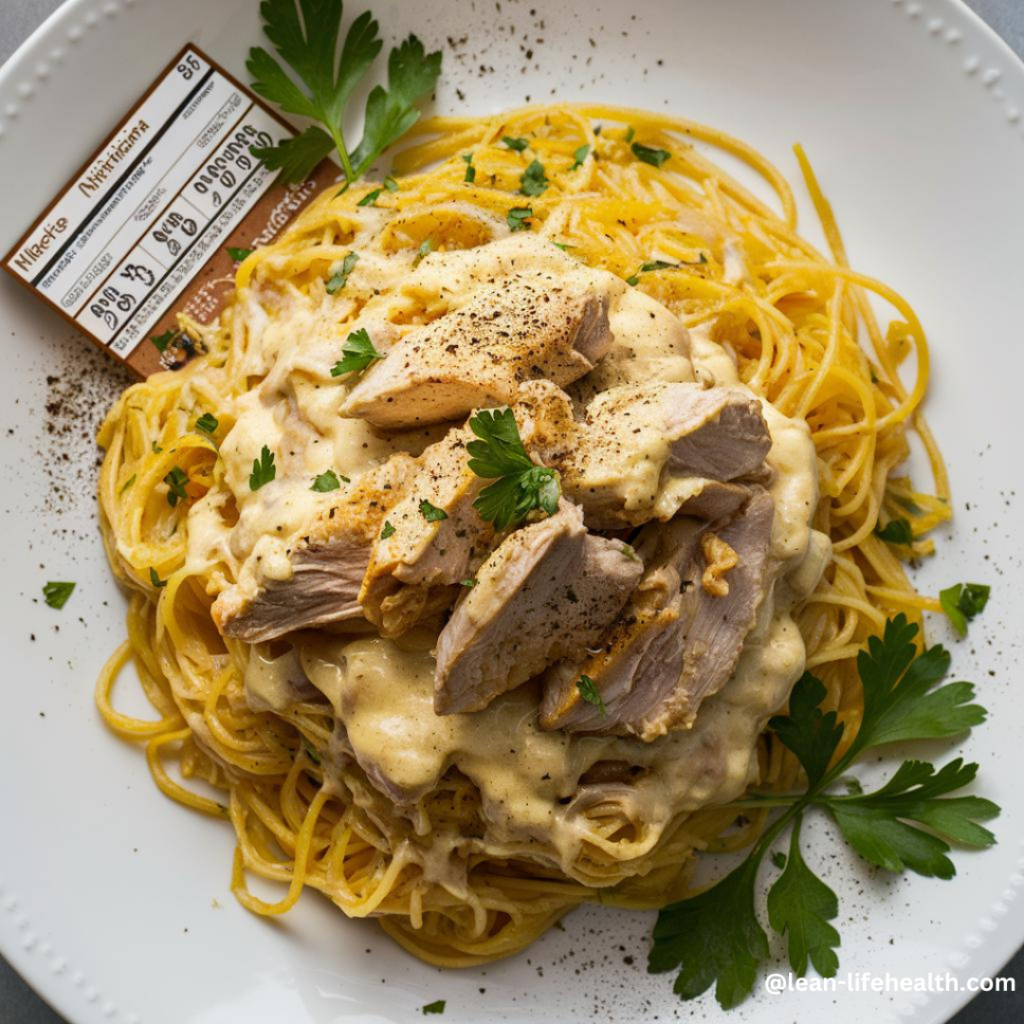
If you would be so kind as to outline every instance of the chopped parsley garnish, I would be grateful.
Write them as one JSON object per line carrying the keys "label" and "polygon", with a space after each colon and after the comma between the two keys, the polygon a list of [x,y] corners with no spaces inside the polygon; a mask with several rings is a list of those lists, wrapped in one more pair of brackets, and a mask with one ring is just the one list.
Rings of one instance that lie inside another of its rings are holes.
{"label": "chopped parsley garnish", "polygon": [[132,474],[125,483],[121,486],[119,493],[123,494],[136,482],[137,476],[136,474]]}
{"label": "chopped parsley garnish", "polygon": [[635,136],[635,130],[633,126],[628,126],[624,138],[625,143],[628,144],[632,142]]}
{"label": "chopped parsley garnish", "polygon": [[442,999],[439,999],[425,1005],[421,1008],[424,1015],[429,1014],[443,1014],[446,1006],[446,1001]]}
{"label": "chopped parsley garnish", "polygon": [[641,161],[659,168],[670,158],[671,153],[665,150],[646,146],[642,144],[634,142],[631,147],[634,156]]}
{"label": "chopped parsley garnish", "polygon": [[438,522],[448,519],[448,515],[445,510],[434,505],[426,499],[422,499],[419,504],[419,509],[425,520],[429,522]]}
{"label": "chopped parsley garnish", "polygon": [[383,191],[380,187],[369,192],[357,202],[357,206],[361,207],[372,206],[376,204],[376,201]]}
{"label": "chopped parsley garnish", "polygon": [[396,532],[396,528],[388,521],[385,521],[384,525],[380,534],[380,539],[385,540],[391,537]]}
{"label": "chopped parsley garnish", "polygon": [[571,172],[581,167],[589,154],[591,148],[589,144],[585,144],[576,149],[574,156],[574,162],[570,168]]}
{"label": "chopped parsley garnish", "polygon": [[46,604],[50,607],[58,610],[62,609],[70,597],[76,586],[75,582],[59,581],[46,582],[42,590]]}
{"label": "chopped parsley garnish", "polygon": [[388,88],[377,85],[367,95],[362,140],[351,150],[344,137],[343,127],[350,98],[382,49],[378,23],[366,11],[352,22],[339,53],[338,42],[342,15],[342,0],[303,0],[301,14],[294,0],[265,0],[261,5],[265,33],[284,62],[295,72],[307,91],[299,87],[276,59],[261,47],[251,48],[247,64],[254,90],[286,111],[319,122],[296,136],[272,145],[251,150],[269,169],[280,171],[279,180],[301,182],[332,150],[337,149],[348,185],[357,180],[381,154],[410,129],[421,115],[415,104],[433,92],[440,73],[442,52],[425,53],[423,44],[413,35],[391,50],[388,61]]}
{"label": "chopped parsley garnish", "polygon": [[474,578],[467,578],[460,581],[460,585],[469,589],[473,588],[477,585],[478,581]]}
{"label": "chopped parsley garnish", "polygon": [[256,250],[249,248],[231,247],[227,247],[226,251],[231,259],[236,262],[242,262]]}
{"label": "chopped parsley garnish", "polygon": [[564,252],[573,247],[567,244],[555,242],[551,242],[554,246]]}
{"label": "chopped parsley garnish", "polygon": [[512,231],[527,230],[530,226],[525,222],[534,215],[531,207],[514,207],[509,212],[507,216],[507,221],[508,225]]}
{"label": "chopped parsley garnish", "polygon": [[163,588],[167,586],[167,580],[161,580],[155,568],[150,567],[149,572],[150,580],[153,586],[158,589]]}
{"label": "chopped parsley garnish", "polygon": [[957,633],[962,636],[967,635],[968,622],[983,611],[989,599],[991,588],[987,585],[967,583],[958,584],[940,591],[940,604]]}
{"label": "chopped parsley garnish", "polygon": [[362,371],[373,362],[385,358],[385,355],[376,350],[366,328],[357,331],[350,333],[342,348],[343,357],[331,370],[331,376],[340,376],[348,373]]}
{"label": "chopped parsley garnish", "polygon": [[890,544],[908,546],[914,544],[914,536],[910,522],[905,517],[893,518],[883,527],[877,526],[875,532],[879,539]]}
{"label": "chopped parsley garnish", "polygon": [[276,475],[275,456],[266,445],[263,445],[259,459],[253,459],[253,466],[249,480],[250,490],[254,492],[275,479]]}
{"label": "chopped parsley garnish", "polygon": [[520,188],[520,193],[531,197],[540,195],[548,188],[548,180],[545,174],[545,170],[540,161],[535,159],[528,166],[521,177]]}
{"label": "chopped parsley garnish", "polygon": [[303,749],[306,755],[314,765],[321,766],[322,762],[322,758],[321,757],[313,745],[303,737],[302,743],[303,745]]}
{"label": "chopped parsley garnish", "polygon": [[350,275],[359,259],[358,253],[354,252],[350,252],[345,256],[339,269],[332,274],[327,283],[326,290],[328,294],[333,295],[344,288]]}
{"label": "chopped parsley garnish", "polygon": [[188,497],[185,486],[189,479],[186,473],[176,465],[163,479],[168,486],[167,502],[173,508],[181,501],[185,501]]}
{"label": "chopped parsley garnish", "polygon": [[464,177],[464,182],[471,183],[475,183],[476,169],[473,165],[473,153],[463,154],[461,158],[467,165]]}
{"label": "chopped parsley garnish", "polygon": [[555,470],[534,464],[523,447],[512,409],[484,410],[470,418],[469,426],[479,440],[469,442],[466,447],[470,456],[469,467],[477,476],[495,481],[483,489],[473,504],[483,519],[492,522],[496,530],[503,530],[522,521],[532,510],[539,509],[551,516],[556,512],[561,491],[558,474]]}
{"label": "chopped parsley garnish", "polygon": [[395,192],[399,191],[400,187],[397,181],[392,176],[386,176],[383,181],[384,186],[388,192]]}
{"label": "chopped parsley garnish", "polygon": [[606,717],[607,711],[602,696],[594,680],[583,673],[577,681],[576,686],[582,699],[588,703],[598,708],[601,717]]}
{"label": "chopped parsley garnish", "polygon": [[626,279],[626,283],[632,286],[636,286],[639,282],[639,274],[648,273],[668,269],[678,269],[680,265],[660,260],[654,260],[642,264],[634,275]]}
{"label": "chopped parsley garnish", "polygon": [[199,431],[211,435],[218,429],[219,421],[212,414],[207,412],[197,419],[194,427]]}
{"label": "chopped parsley garnish", "polygon": [[414,266],[418,266],[422,259],[431,252],[432,252],[434,247],[433,242],[429,237],[421,242],[417,249],[417,254],[414,260]]}
{"label": "chopped parsley garnish", "polygon": [[316,476],[310,488],[311,491],[322,493],[328,493],[339,489],[341,481],[350,482],[347,477],[341,476],[340,478],[333,470],[329,469],[326,471]]}
{"label": "chopped parsley garnish", "polygon": [[660,910],[648,967],[653,973],[679,969],[674,990],[684,999],[694,999],[715,984],[718,1003],[729,1009],[747,998],[769,953],[769,941],[757,913],[758,877],[769,852],[791,825],[788,856],[769,858],[779,873],[768,890],[768,925],[787,938],[790,968],[801,977],[811,964],[823,978],[836,976],[840,938],[833,923],[839,915],[838,899],[802,857],[800,838],[802,819],[815,808],[826,811],[851,847],[869,863],[895,873],[908,869],[925,876],[949,879],[955,874],[949,843],[985,848],[996,840],[980,823],[999,815],[999,808],[988,799],[963,795],[946,797],[973,782],[978,766],[956,759],[939,768],[922,761],[904,761],[885,784],[870,792],[842,785],[844,773],[858,756],[888,743],[954,737],[983,722],[986,712],[972,701],[975,689],[967,682],[938,685],[949,669],[949,654],[939,645],[917,652],[914,642],[918,629],[901,614],[886,623],[883,637],[873,636],[857,659],[865,707],[854,741],[836,758],[845,729],[834,711],[822,711],[827,688],[807,672],[791,691],[788,716],[775,716],[768,725],[798,759],[807,777],[806,792],[781,795],[750,795],[741,806],[785,809],[763,833],[740,866],[711,888]]}
{"label": "chopped parsley garnish", "polygon": [[521,152],[527,148],[529,142],[524,138],[517,138],[506,136],[502,138],[502,142],[511,150],[517,152]]}
{"label": "chopped parsley garnish", "polygon": [[150,336],[151,341],[161,355],[163,354],[171,343],[175,341],[183,333],[178,329],[169,329],[161,334]]}

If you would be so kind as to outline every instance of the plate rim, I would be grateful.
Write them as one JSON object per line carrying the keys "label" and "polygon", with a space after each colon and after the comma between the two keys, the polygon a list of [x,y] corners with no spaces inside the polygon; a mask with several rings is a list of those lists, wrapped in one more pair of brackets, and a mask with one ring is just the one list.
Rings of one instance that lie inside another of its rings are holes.
{"label": "plate rim", "polygon": [[[20,44],[0,66],[0,102],[15,92],[17,81],[31,79],[38,90],[49,85],[48,77],[36,72],[33,68],[45,63],[53,35],[72,21],[91,13],[101,24],[107,12],[93,0],[63,0]],[[90,1024],[104,1020],[102,1009],[84,998],[81,989],[57,984],[57,979],[46,971],[39,958],[15,941],[15,932],[0,928],[0,954],[41,1000],[72,1024]],[[1015,74],[1024,109],[1024,54],[1018,54],[989,23],[963,0],[874,0],[878,4],[901,9],[914,20],[939,17],[935,9],[944,9],[962,22],[957,27],[973,34],[975,46],[995,51],[990,56],[1000,62],[1000,80]],[[997,948],[1000,967],[986,975],[993,978],[1000,974],[1019,951],[1024,950],[1024,918],[1015,930],[1005,924],[987,937],[985,945],[990,951]],[[949,1019],[981,993],[959,990],[942,1004]],[[116,0],[112,6],[122,8],[119,13],[130,14],[143,10],[134,0]],[[1016,936],[1011,944],[1007,938],[1011,933]],[[0,127],[0,135],[12,134]]]}

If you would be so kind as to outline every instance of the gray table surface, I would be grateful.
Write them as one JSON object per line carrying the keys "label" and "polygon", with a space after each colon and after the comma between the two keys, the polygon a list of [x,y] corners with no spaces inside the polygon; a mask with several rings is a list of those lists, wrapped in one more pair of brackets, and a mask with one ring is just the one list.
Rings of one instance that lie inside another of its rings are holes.
{"label": "gray table surface", "polygon": [[[1016,991],[1012,993],[985,993],[976,997],[949,1024],[1017,1024],[1024,1019],[1024,948],[1006,966],[1000,976],[1014,979]],[[64,1019],[40,999],[0,956],[0,1024],[65,1024]],[[64,0],[0,0],[0,63],[6,60],[22,42]],[[1019,55],[1024,56],[1024,0],[966,0],[1009,44]]]}

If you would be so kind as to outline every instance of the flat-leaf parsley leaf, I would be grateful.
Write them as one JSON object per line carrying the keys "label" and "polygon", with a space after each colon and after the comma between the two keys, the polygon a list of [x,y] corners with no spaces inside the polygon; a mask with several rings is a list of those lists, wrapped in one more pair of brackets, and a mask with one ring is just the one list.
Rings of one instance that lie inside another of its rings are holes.
{"label": "flat-leaf parsley leaf", "polygon": [[890,544],[908,546],[914,543],[914,534],[910,523],[904,516],[888,520],[884,527],[880,526],[876,527],[875,534],[883,541]]}
{"label": "flat-leaf parsley leaf", "polygon": [[445,510],[434,505],[428,499],[422,499],[419,504],[419,509],[425,520],[429,522],[438,522],[448,519],[448,515]]}
{"label": "flat-leaf parsley leaf", "polygon": [[332,367],[331,376],[340,376],[348,373],[362,371],[373,362],[385,358],[385,355],[377,351],[366,328],[362,328],[357,331],[350,333],[342,348],[343,358]]}
{"label": "flat-leaf parsley leaf", "polygon": [[316,476],[310,488],[311,491],[322,493],[328,493],[339,489],[340,485],[340,481],[338,476],[333,470],[329,469],[326,471]]}
{"label": "flat-leaf parsley leaf", "polygon": [[[839,755],[844,728],[835,711],[823,711],[826,688],[807,672],[791,692],[789,715],[773,718],[769,724],[780,741],[797,756],[807,775],[808,787],[804,793],[750,795],[736,807],[782,808],[782,814],[764,831],[740,866],[711,888],[660,910],[649,961],[650,971],[679,970],[674,989],[683,999],[695,998],[715,984],[717,1001],[728,1009],[743,1000],[753,988],[760,963],[768,957],[769,946],[756,911],[757,882],[766,858],[780,873],[770,887],[767,905],[770,927],[787,937],[791,970],[802,977],[811,963],[826,978],[836,975],[839,935],[833,924],[839,909],[835,895],[804,860],[800,848],[800,825],[806,814],[819,807],[831,816],[850,845],[864,859],[889,871],[912,870],[922,875],[949,878],[954,874],[949,842],[980,848],[993,844],[993,834],[978,823],[999,815],[997,805],[977,796],[948,796],[974,781],[977,766],[957,759],[940,768],[921,761],[905,761],[882,787],[870,793],[844,774],[859,753],[886,743],[949,737],[981,722],[985,712],[969,702],[974,690],[968,682],[939,685],[949,667],[948,654],[938,645],[919,652],[915,644],[918,628],[901,613],[887,623],[882,637],[873,636],[857,661],[864,694],[864,712],[854,741]],[[769,854],[774,843],[792,826],[788,858]]]}
{"label": "flat-leaf parsley leaf", "polygon": [[478,439],[467,444],[467,452],[471,456],[468,466],[478,476],[496,481],[483,489],[473,504],[483,518],[492,522],[499,532],[519,522],[535,509],[540,509],[551,515],[556,512],[561,491],[558,474],[555,470],[534,464],[522,444],[512,409],[481,411],[469,419],[469,426]]}
{"label": "flat-leaf parsley leaf", "polygon": [[649,147],[635,141],[631,147],[634,156],[639,160],[655,167],[659,168],[671,157],[671,153],[663,149]]}
{"label": "flat-leaf parsley leaf", "polygon": [[50,607],[58,610],[62,609],[70,597],[76,586],[75,582],[61,581],[52,581],[46,583],[43,588],[45,603]]}
{"label": "flat-leaf parsley leaf", "polygon": [[168,474],[163,478],[169,489],[167,496],[167,502],[172,508],[176,506],[178,502],[186,500],[188,497],[185,487],[189,479],[186,473],[178,466],[174,466]]}
{"label": "flat-leaf parsley leaf", "polygon": [[214,434],[218,428],[220,422],[212,414],[207,412],[198,418],[195,424],[197,430],[208,435]]}
{"label": "flat-leaf parsley leaf", "polygon": [[326,290],[328,294],[333,295],[344,288],[350,275],[359,259],[358,253],[354,252],[350,252],[343,259],[340,267],[337,271],[333,272],[326,285]]}
{"label": "flat-leaf parsley leaf", "polygon": [[576,686],[581,698],[588,703],[598,708],[601,717],[606,717],[607,711],[601,693],[593,679],[583,673],[577,681]]}
{"label": "flat-leaf parsley leaf", "polygon": [[252,471],[249,478],[250,490],[254,492],[275,479],[276,475],[275,455],[270,451],[268,445],[263,445],[259,459],[253,459]]}
{"label": "flat-leaf parsley leaf", "polygon": [[591,148],[589,144],[585,144],[576,149],[574,156],[574,162],[570,168],[570,172],[580,168],[586,160]]}
{"label": "flat-leaf parsley leaf", "polygon": [[507,216],[507,222],[509,227],[512,231],[527,230],[529,226],[526,221],[534,215],[531,207],[514,207],[509,212]]}
{"label": "flat-leaf parsley leaf", "polygon": [[520,188],[520,194],[532,197],[540,195],[548,188],[548,179],[546,178],[544,166],[536,158],[528,166],[521,177]]}
{"label": "flat-leaf parsley leaf", "polygon": [[958,584],[940,591],[940,605],[959,635],[966,635],[969,622],[984,610],[990,595],[989,585],[967,583]]}
{"label": "flat-leaf parsley leaf", "polygon": [[336,148],[348,183],[356,181],[375,159],[415,123],[420,115],[416,102],[432,93],[441,69],[441,51],[426,54],[421,42],[413,35],[391,50],[388,63],[388,89],[378,85],[369,94],[365,107],[363,140],[352,150],[346,142],[342,127],[349,98],[382,49],[378,24],[367,11],[352,21],[338,55],[338,43],[343,9],[341,0],[294,0],[264,0],[261,6],[265,33],[283,60],[297,74],[307,91],[297,85],[277,60],[261,47],[251,48],[247,65],[255,92],[276,103],[284,110],[319,122],[297,136],[270,146],[253,148],[253,153],[271,169],[281,171],[279,178],[292,182],[303,181],[323,158]]}

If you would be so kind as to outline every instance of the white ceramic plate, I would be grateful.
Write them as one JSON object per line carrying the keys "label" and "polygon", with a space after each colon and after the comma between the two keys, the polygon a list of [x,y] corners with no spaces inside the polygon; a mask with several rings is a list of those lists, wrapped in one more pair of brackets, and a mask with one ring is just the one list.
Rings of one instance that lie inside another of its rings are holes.
{"label": "white ceramic plate", "polygon": [[[854,263],[894,284],[915,303],[932,337],[936,370],[928,407],[955,481],[957,523],[919,579],[926,588],[966,579],[993,584],[991,608],[955,650],[955,673],[978,682],[993,719],[964,746],[983,766],[984,792],[1004,805],[994,851],[957,855],[958,880],[893,879],[868,873],[821,827],[809,856],[841,896],[842,970],[915,978],[949,971],[960,979],[994,974],[1024,939],[1024,793],[1017,776],[1024,712],[1012,677],[1024,618],[1020,497],[1024,468],[1015,421],[1024,371],[1020,329],[1024,284],[1024,65],[955,0],[686,0],[373,1],[373,8],[390,36],[413,30],[433,45],[450,37],[437,110],[482,112],[555,96],[665,109],[719,126],[759,146],[795,179],[791,142],[803,140],[840,215]],[[0,536],[5,674],[0,731],[0,949],[39,991],[75,1023],[400,1022],[421,1019],[421,1005],[445,997],[447,1021],[667,1021],[693,1013],[672,995],[670,979],[644,973],[651,915],[584,909],[519,958],[478,971],[441,973],[398,952],[371,923],[353,923],[312,893],[283,922],[267,923],[238,908],[228,890],[232,834],[162,798],[150,783],[142,755],[105,732],[92,706],[93,679],[122,632],[123,600],[109,578],[94,518],[95,426],[125,377],[48,311],[6,279],[1,282],[4,365],[0,383]],[[247,48],[259,39],[257,0],[73,0],[39,30],[0,74],[0,249],[6,249],[178,48],[191,39],[241,76]],[[730,1015],[730,1020],[944,1020],[970,995],[759,994]],[[48,579],[76,579],[79,588],[60,614],[43,605],[39,590]],[[699,1009],[710,1020],[722,1015],[708,995]],[[805,203],[805,231],[819,236]]]}

